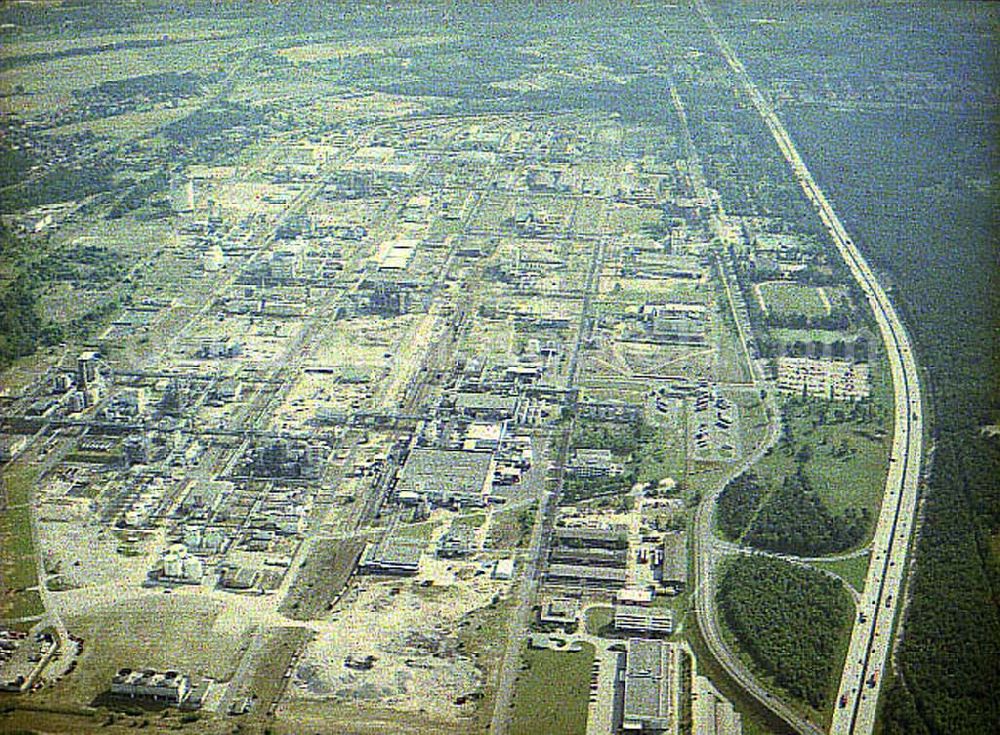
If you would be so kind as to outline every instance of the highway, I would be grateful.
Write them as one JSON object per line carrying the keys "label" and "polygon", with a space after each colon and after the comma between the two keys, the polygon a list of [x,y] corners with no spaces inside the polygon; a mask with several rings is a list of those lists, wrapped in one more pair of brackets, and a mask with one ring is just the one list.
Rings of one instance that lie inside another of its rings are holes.
{"label": "highway", "polygon": [[869,302],[887,353],[894,389],[894,428],[890,462],[882,504],[871,547],[872,557],[841,678],[830,733],[870,735],[874,729],[883,671],[892,645],[893,626],[898,612],[906,567],[906,559],[912,538],[922,460],[923,416],[918,370],[909,338],[891,301],[808,170],[775,112],[756,86],[719,31],[702,0],[694,3],[726,60],[767,125],[806,196],[812,202],[838,250]]}

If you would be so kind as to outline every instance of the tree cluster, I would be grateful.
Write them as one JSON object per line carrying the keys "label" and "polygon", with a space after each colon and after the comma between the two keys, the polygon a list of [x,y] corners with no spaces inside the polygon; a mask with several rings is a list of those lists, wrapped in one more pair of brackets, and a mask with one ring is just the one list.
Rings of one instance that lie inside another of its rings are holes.
{"label": "tree cluster", "polygon": [[800,465],[797,472],[787,476],[765,501],[746,534],[745,541],[756,547],[777,552],[806,556],[820,556],[844,551],[862,542],[870,517],[866,509],[850,508],[839,514],[832,513],[812,489]]}
{"label": "tree cluster", "polygon": [[743,557],[731,560],[725,568],[719,585],[718,604],[725,623],[738,642],[764,674],[773,678],[777,684],[815,708],[820,708],[830,699],[839,663],[836,654],[840,637],[852,620],[852,605],[845,592],[836,581],[816,571],[764,556]]}

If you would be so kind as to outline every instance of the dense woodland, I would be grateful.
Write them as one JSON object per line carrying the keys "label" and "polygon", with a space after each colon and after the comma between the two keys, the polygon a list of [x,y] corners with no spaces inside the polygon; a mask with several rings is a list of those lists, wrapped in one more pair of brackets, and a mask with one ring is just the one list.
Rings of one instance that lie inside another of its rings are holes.
{"label": "dense woodland", "polygon": [[[983,428],[997,423],[1000,412],[1000,358],[994,316],[1000,312],[1000,290],[997,286],[998,219],[994,201],[963,186],[950,195],[927,185],[928,179],[954,176],[956,171],[996,170],[996,149],[982,149],[987,130],[978,122],[912,111],[904,116],[872,115],[852,118],[854,133],[816,167],[839,204],[848,225],[878,265],[890,271],[898,284],[894,296],[915,336],[931,410],[932,436],[928,483],[922,490],[923,504],[915,564],[899,655],[900,671],[886,695],[884,714],[886,732],[895,735],[977,734],[996,731],[1000,713],[1000,581],[996,540],[1000,527],[1000,443]],[[807,143],[827,131],[800,124],[792,133]],[[886,170],[914,171],[914,176],[884,178]],[[855,171],[849,182],[842,170]]]}
{"label": "dense woodland", "polygon": [[765,492],[757,475],[752,471],[748,471],[731,480],[722,491],[717,501],[716,520],[718,528],[727,539],[736,540],[741,538],[759,507]]}
{"label": "dense woodland", "polygon": [[861,542],[869,522],[868,510],[851,508],[840,514],[831,512],[813,490],[800,464],[795,473],[786,476],[778,486],[774,488],[758,512],[744,538],[750,545],[767,550],[804,556],[818,556],[845,551]]}
{"label": "dense woodland", "polygon": [[819,709],[829,701],[841,662],[837,656],[838,640],[852,620],[852,604],[845,591],[838,582],[816,571],[764,556],[740,556],[727,563],[719,584],[718,603],[725,624],[762,672],[793,695]]}
{"label": "dense woodland", "polygon": [[47,322],[39,312],[38,303],[39,276],[26,262],[20,240],[4,225],[0,225],[0,260],[4,265],[3,279],[0,283],[0,368],[6,368],[17,358],[32,354],[40,345],[53,343],[60,338],[59,330]]}

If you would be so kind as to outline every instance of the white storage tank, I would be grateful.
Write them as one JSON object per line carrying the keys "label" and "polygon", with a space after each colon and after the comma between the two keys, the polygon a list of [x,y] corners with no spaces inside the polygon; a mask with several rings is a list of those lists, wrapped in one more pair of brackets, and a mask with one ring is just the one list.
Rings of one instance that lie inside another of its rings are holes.
{"label": "white storage tank", "polygon": [[183,575],[183,563],[180,555],[173,553],[169,553],[164,556],[163,565],[164,576],[171,578],[181,578]]}
{"label": "white storage tank", "polygon": [[218,272],[224,267],[225,259],[222,249],[218,243],[214,243],[204,252],[202,260],[205,272]]}
{"label": "white storage tank", "polygon": [[189,556],[183,560],[183,577],[187,580],[199,582],[202,578],[203,574],[203,566],[201,560],[193,556]]}

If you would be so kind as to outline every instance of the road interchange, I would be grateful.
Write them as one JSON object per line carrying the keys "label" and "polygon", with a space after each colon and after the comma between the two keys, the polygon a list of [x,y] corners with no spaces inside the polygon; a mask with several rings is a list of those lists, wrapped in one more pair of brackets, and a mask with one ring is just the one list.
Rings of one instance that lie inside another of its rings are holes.
{"label": "road interchange", "polygon": [[[830,732],[869,735],[874,729],[883,670],[892,646],[893,625],[896,619],[907,568],[906,559],[913,533],[923,449],[923,421],[919,374],[909,337],[888,295],[847,232],[801,158],[782,123],[721,34],[703,1],[696,0],[696,7],[726,61],[768,127],[807,198],[811,201],[849,270],[868,300],[887,354],[894,390],[894,427],[889,468],[882,503],[871,546],[872,556],[837,695]],[[816,730],[797,717],[787,717],[787,708],[748,687],[748,691],[799,732]],[[709,575],[698,579],[706,590],[698,594],[700,625],[711,628],[717,624],[713,614],[702,624],[702,599],[711,595],[711,564],[709,560],[704,570]],[[711,511],[704,513],[704,523],[710,523]]]}

